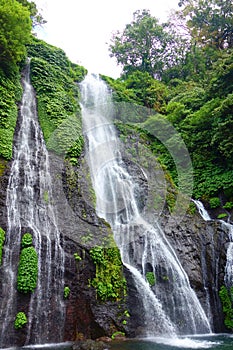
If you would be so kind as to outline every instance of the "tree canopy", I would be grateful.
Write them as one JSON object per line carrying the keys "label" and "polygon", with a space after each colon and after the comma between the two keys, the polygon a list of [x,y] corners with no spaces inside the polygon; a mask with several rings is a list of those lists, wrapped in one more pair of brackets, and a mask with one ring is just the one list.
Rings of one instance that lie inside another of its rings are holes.
{"label": "tree canopy", "polygon": [[163,25],[160,25],[155,17],[151,16],[149,10],[138,10],[133,15],[133,21],[129,24],[127,24],[123,32],[117,32],[113,35],[110,46],[111,57],[116,57],[117,63],[123,65],[123,72],[127,74],[137,70],[144,72],[148,72],[151,76],[160,78],[162,70],[171,62],[174,55],[174,50],[176,47],[176,39],[174,35],[168,33]]}
{"label": "tree canopy", "polygon": [[13,64],[18,62],[25,56],[26,52],[25,44],[27,44],[30,40],[31,35],[32,23],[30,17],[30,13],[28,9],[17,1],[15,0],[10,1],[6,0],[0,0],[0,56],[1,62],[9,63],[12,62]]}
{"label": "tree canopy", "polygon": [[180,13],[186,20],[187,27],[189,28],[191,36],[196,42],[203,46],[212,46],[218,49],[224,49],[233,47],[233,5],[232,0],[181,0],[179,4],[180,7],[183,7]]}
{"label": "tree canopy", "polygon": [[[233,208],[233,166],[232,162],[233,150],[233,137],[232,133],[233,123],[233,46],[233,4],[231,0],[180,0],[180,10],[173,13],[169,23],[160,25],[156,19],[146,10],[135,12],[133,21],[125,27],[123,33],[116,33],[110,46],[111,56],[116,58],[118,63],[123,66],[123,72],[120,78],[114,82],[107,80],[115,92],[117,104],[122,99],[131,103],[132,99],[142,106],[149,108],[149,112],[129,120],[127,128],[131,122],[133,129],[136,123],[141,133],[144,126],[148,126],[146,133],[158,123],[158,117],[165,122],[170,122],[177,130],[187,146],[193,163],[194,173],[194,197],[207,201],[211,201],[211,197],[219,196],[224,206],[227,200]],[[163,164],[168,168],[174,179],[176,178],[175,170],[168,153],[154,137],[150,135],[151,148],[160,158]],[[120,127],[123,131],[127,122],[123,119]]]}

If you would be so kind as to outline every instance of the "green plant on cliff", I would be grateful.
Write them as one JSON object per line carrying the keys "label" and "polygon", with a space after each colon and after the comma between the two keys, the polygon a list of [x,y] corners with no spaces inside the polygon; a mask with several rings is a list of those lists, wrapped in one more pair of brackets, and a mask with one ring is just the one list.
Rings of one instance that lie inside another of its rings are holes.
{"label": "green plant on cliff", "polygon": [[15,329],[20,329],[25,325],[27,324],[27,317],[24,312],[18,312],[15,319],[14,324]]}
{"label": "green plant on cliff", "polygon": [[67,299],[69,297],[70,293],[70,288],[67,286],[65,286],[64,289],[64,298]]}
{"label": "green plant on cliff", "polygon": [[222,305],[223,312],[225,316],[225,318],[224,322],[226,327],[230,329],[233,329],[233,288],[232,286],[229,290],[224,286],[223,286],[220,288],[219,295]]}
{"label": "green plant on cliff", "polygon": [[29,233],[25,233],[22,238],[21,243],[22,248],[26,248],[27,247],[32,246],[32,235]]}
{"label": "green plant on cliff", "polygon": [[117,331],[113,333],[111,337],[112,339],[113,340],[118,337],[125,337],[125,333],[120,331]]}
{"label": "green plant on cliff", "polygon": [[62,50],[46,43],[42,40],[34,39],[32,43],[28,46],[28,52],[31,58],[31,81],[36,91],[39,119],[48,148],[56,152],[57,154],[66,156],[75,166],[83,148],[83,140],[80,113],[80,107],[78,103],[79,97],[79,91],[77,83],[84,78],[86,70],[81,66],[71,63]]}
{"label": "green plant on cliff", "polygon": [[154,286],[156,282],[156,278],[153,272],[147,272],[146,274],[146,278],[150,286]]}
{"label": "green plant on cliff", "polygon": [[16,68],[12,68],[11,74],[7,74],[2,70],[0,64],[0,137],[0,156],[6,159],[11,159],[12,155],[12,148],[14,132],[16,124],[17,116],[17,107],[16,103],[21,99],[22,89],[20,83],[20,76]]}
{"label": "green plant on cliff", "polygon": [[2,262],[2,255],[3,247],[5,239],[5,232],[0,226],[0,265]]}
{"label": "green plant on cliff", "polygon": [[32,25],[30,14],[27,8],[15,0],[10,1],[6,0],[0,0],[0,155],[6,159],[12,159],[12,148],[14,132],[17,118],[17,104],[20,100],[22,91],[19,72],[21,63],[26,58],[26,44],[30,42]]}
{"label": "green plant on cliff", "polygon": [[210,208],[214,209],[220,207],[221,205],[220,199],[217,197],[213,197],[211,198],[210,198],[209,202]]}
{"label": "green plant on cliff", "polygon": [[35,289],[37,284],[38,270],[38,258],[37,253],[33,246],[32,245],[32,238],[31,234],[28,233],[23,236],[22,241],[22,247],[23,247],[20,254],[18,270],[17,281],[17,287],[18,291],[24,293],[33,292]]}
{"label": "green plant on cliff", "polygon": [[78,262],[82,260],[81,256],[76,252],[74,254],[74,258],[76,262]]}
{"label": "green plant on cliff", "polygon": [[96,276],[92,279],[91,284],[96,290],[97,296],[101,301],[112,300],[119,300],[126,295],[126,281],[123,275],[122,264],[119,249],[116,247],[107,247],[95,246],[90,251],[90,255],[96,267]]}

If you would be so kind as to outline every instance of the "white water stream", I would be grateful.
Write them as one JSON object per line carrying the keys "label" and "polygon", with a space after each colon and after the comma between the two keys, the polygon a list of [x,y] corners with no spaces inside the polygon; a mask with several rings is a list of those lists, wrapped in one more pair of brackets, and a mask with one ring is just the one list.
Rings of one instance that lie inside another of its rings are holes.
{"label": "white water stream", "polygon": [[211,217],[210,217],[208,212],[207,211],[204,207],[203,203],[199,200],[192,200],[195,204],[198,210],[198,211],[204,220],[207,221],[211,220]]}
{"label": "white water stream", "polygon": [[[227,250],[226,264],[225,271],[225,285],[229,288],[233,286],[233,225],[222,220],[220,220],[222,227],[228,232],[229,238],[229,244]],[[207,211],[204,207],[202,202],[198,200],[193,200],[194,204],[195,203],[200,214],[205,221],[207,221],[211,220],[211,217],[210,217],[208,212]]]}
{"label": "white water stream", "polygon": [[[37,118],[35,96],[29,78],[29,66],[22,83],[24,89],[20,115],[19,129],[16,133],[14,145],[14,156],[7,191],[7,209],[8,227],[6,235],[6,242],[4,248],[4,257],[2,266],[3,272],[2,287],[4,291],[0,307],[0,318],[1,322],[0,337],[0,347],[13,346],[14,322],[17,312],[24,311],[28,319],[26,330],[26,344],[40,344],[63,341],[63,328],[65,313],[63,298],[64,282],[64,253],[60,235],[56,221],[56,215],[53,205],[53,198],[49,165],[49,159],[41,130]],[[17,283],[17,271],[20,251],[21,237],[26,231],[33,235],[33,243],[38,255],[38,276],[37,287],[30,297],[25,297],[26,302],[23,310],[18,309],[17,299],[19,295],[16,289]],[[53,331],[57,328],[57,332]]]}
{"label": "white water stream", "polygon": [[[133,276],[136,288],[142,300],[144,308],[145,335],[165,334],[173,336],[177,334],[184,334],[207,333],[211,331],[209,323],[204,311],[201,306],[195,293],[190,286],[188,278],[177,257],[174,250],[167,240],[161,228],[158,223],[153,226],[146,222],[140,214],[135,196],[138,184],[133,181],[121,156],[120,145],[115,129],[111,121],[112,106],[111,99],[107,86],[98,76],[87,75],[81,86],[83,126],[87,146],[88,160],[92,176],[92,180],[97,199],[96,209],[98,214],[111,224],[116,242],[121,252],[122,260]],[[146,280],[146,272],[153,272],[157,280],[154,287],[150,287]]]}

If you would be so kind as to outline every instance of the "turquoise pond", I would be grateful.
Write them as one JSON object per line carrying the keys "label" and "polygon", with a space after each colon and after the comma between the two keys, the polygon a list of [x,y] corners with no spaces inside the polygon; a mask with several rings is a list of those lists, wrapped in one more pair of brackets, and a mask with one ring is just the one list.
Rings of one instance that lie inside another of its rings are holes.
{"label": "turquoise pond", "polygon": [[[113,350],[183,350],[201,349],[222,350],[233,350],[233,335],[223,334],[211,334],[213,335],[192,336],[188,336],[176,338],[165,338],[159,337],[143,339],[135,339],[129,340],[122,342],[118,342],[107,345],[106,349]],[[21,348],[21,350],[26,349],[35,350],[33,349],[60,350],[71,350],[72,348],[71,343],[55,344],[29,346]]]}

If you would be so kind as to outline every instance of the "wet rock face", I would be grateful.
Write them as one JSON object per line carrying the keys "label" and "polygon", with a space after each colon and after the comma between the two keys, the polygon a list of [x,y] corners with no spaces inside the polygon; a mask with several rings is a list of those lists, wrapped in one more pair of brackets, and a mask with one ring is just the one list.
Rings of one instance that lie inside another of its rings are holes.
{"label": "wet rock face", "polygon": [[189,278],[191,286],[195,291],[210,321],[214,332],[221,332],[226,331],[224,324],[224,318],[220,301],[218,294],[220,288],[224,283],[224,271],[226,263],[226,257],[227,243],[229,240],[228,235],[221,226],[221,223],[215,221],[205,222],[198,214],[192,215],[186,214],[182,222],[177,224],[175,220],[171,221],[166,216],[162,218],[161,223],[165,231],[167,237],[175,250],[180,261]]}
{"label": "wet rock face", "polygon": [[[66,313],[64,336],[65,341],[73,340],[82,337],[95,339],[106,335],[110,336],[116,331],[121,331],[132,337],[140,335],[144,322],[142,302],[138,296],[132,276],[128,270],[124,270],[128,288],[127,301],[101,303],[97,300],[95,291],[90,285],[90,281],[95,275],[95,267],[89,255],[89,251],[93,246],[102,244],[104,239],[109,236],[110,230],[104,221],[96,216],[91,190],[86,168],[79,167],[74,173],[64,165],[63,161],[54,155],[50,155],[50,159],[53,182],[54,197],[58,218],[58,223],[63,239],[63,245],[65,252],[65,285],[70,288],[70,294],[65,301]],[[189,278],[191,286],[195,291],[208,316],[211,320],[214,332],[220,332],[225,331],[220,301],[218,295],[219,289],[224,282],[224,273],[228,235],[217,221],[205,222],[198,214],[192,215],[186,214],[181,223],[170,220],[168,213],[160,216],[161,225],[167,237],[177,254],[179,259]],[[126,165],[138,180],[138,197],[141,202],[141,212],[146,204],[148,191],[146,176],[130,161],[125,161]],[[10,169],[6,168],[4,175],[0,179],[0,226],[6,229],[6,210],[5,205],[6,191]],[[16,345],[23,345],[26,334],[26,329],[16,335]],[[122,313],[126,309],[131,316],[126,326],[122,325]],[[19,296],[17,303],[26,311],[29,301]],[[143,248],[143,240],[140,244],[140,236],[136,243],[139,250]],[[82,260],[75,260],[75,254],[79,255]]]}
{"label": "wet rock face", "polygon": [[116,331],[126,332],[127,327],[122,324],[122,314],[127,307],[124,300],[102,302],[97,299],[96,292],[94,288],[90,286],[90,282],[95,276],[96,269],[89,253],[90,249],[97,245],[103,245],[112,233],[108,224],[102,219],[97,217],[94,209],[93,196],[89,175],[87,171],[85,163],[81,161],[78,169],[71,169],[70,166],[54,155],[51,155],[50,160],[52,172],[54,196],[58,217],[58,224],[61,232],[64,238],[64,248],[66,256],[65,263],[65,285],[70,288],[70,293],[68,297],[65,301],[66,307],[66,315],[64,340],[66,341],[79,339],[83,337],[95,339],[106,335],[110,337]]}

